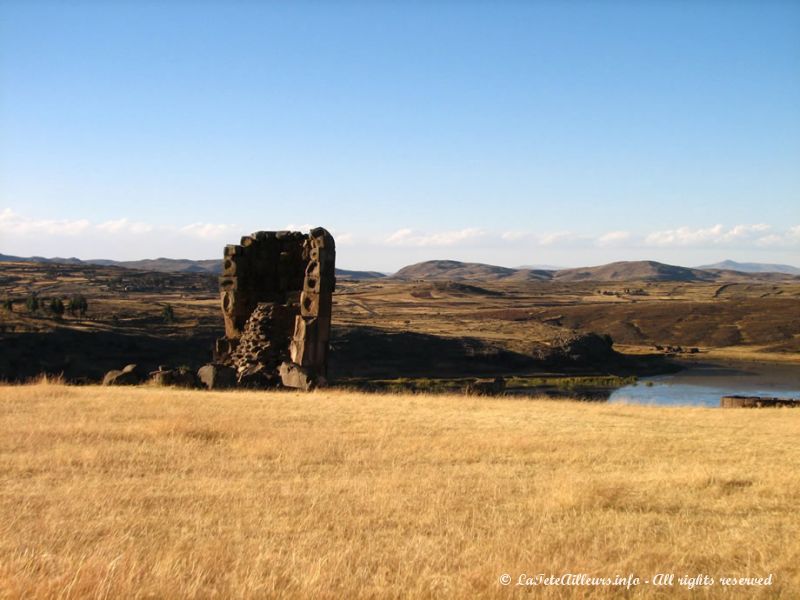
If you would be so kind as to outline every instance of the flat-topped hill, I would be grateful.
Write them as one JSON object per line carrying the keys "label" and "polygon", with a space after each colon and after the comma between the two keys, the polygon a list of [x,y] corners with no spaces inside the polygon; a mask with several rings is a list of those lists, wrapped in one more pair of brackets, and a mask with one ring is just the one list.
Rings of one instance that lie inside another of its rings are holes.
{"label": "flat-topped hill", "polygon": [[551,278],[551,272],[542,270],[516,269],[480,263],[467,263],[450,260],[433,260],[414,264],[404,267],[394,274],[395,278],[410,280],[417,279],[454,279],[492,281],[506,280],[513,281],[536,280],[546,280]]}

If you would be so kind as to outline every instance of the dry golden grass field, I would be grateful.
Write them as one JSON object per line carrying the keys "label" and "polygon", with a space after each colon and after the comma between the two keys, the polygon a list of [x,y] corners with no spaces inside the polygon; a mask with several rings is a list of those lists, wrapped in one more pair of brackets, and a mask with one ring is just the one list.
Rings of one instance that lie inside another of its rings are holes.
{"label": "dry golden grass field", "polygon": [[[374,395],[324,390],[309,394],[265,392],[203,392],[156,388],[72,387],[48,384],[0,387],[0,597],[5,598],[548,598],[800,598],[800,411],[669,408],[459,396]],[[516,586],[520,574],[635,575],[643,580],[637,587]],[[771,576],[772,586],[723,588],[718,578]],[[678,580],[684,576],[714,576],[716,584],[688,591]],[[659,587],[642,583],[659,573],[675,574],[674,585]],[[511,586],[498,583],[503,573],[512,576]]]}

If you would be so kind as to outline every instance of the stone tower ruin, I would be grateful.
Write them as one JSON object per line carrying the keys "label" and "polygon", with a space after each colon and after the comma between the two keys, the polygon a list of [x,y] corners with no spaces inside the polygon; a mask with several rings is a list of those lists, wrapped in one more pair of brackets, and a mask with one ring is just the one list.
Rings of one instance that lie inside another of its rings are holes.
{"label": "stone tower ruin", "polygon": [[261,231],[241,238],[240,244],[225,246],[223,272],[220,278],[221,303],[225,326],[225,336],[217,340],[215,348],[215,362],[235,368],[238,385],[249,387],[274,387],[279,385],[307,390],[326,383],[333,293],[335,285],[335,246],[333,237],[324,228],[315,228],[308,233],[281,231]]}

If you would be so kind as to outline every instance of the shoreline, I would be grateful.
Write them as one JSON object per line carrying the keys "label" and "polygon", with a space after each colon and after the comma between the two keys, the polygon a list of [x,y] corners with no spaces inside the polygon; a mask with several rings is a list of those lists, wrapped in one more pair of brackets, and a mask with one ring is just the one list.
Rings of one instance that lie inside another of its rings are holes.
{"label": "shoreline", "polygon": [[[763,351],[757,346],[732,346],[717,348],[701,348],[699,353],[693,354],[689,353],[673,354],[663,353],[664,357],[678,363],[694,363],[706,361],[716,362],[725,361],[736,363],[787,364],[795,364],[800,365],[800,353]],[[633,357],[647,355],[653,355],[657,352],[650,346],[642,346],[615,344],[615,349],[622,354]]]}

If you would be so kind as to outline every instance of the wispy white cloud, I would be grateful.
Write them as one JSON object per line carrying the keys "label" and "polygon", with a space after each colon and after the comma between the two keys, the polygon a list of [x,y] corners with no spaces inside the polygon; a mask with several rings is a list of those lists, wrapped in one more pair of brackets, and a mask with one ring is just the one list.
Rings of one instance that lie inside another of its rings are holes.
{"label": "wispy white cloud", "polygon": [[556,245],[570,242],[574,242],[580,239],[580,236],[568,231],[558,232],[546,233],[538,236],[537,240],[540,245],[547,246]]}
{"label": "wispy white cloud", "polygon": [[[330,230],[339,246],[346,248],[362,246],[375,248],[379,254],[393,248],[436,248],[441,247],[474,251],[516,254],[538,248],[549,253],[567,251],[587,253],[593,251],[639,253],[647,249],[732,249],[776,252],[800,248],[800,225],[781,228],[761,223],[726,226],[719,224],[706,227],[685,226],[648,232],[620,230],[591,234],[568,231],[494,230],[471,228],[435,231],[420,231],[405,227],[389,233],[371,235]],[[44,252],[47,247],[61,248],[66,255],[74,248],[93,255],[100,249],[117,248],[144,256],[163,248],[157,252],[182,253],[193,247],[204,253],[218,244],[234,241],[253,228],[240,225],[199,221],[181,225],[163,225],[132,219],[126,217],[98,222],[83,218],[73,219],[38,219],[18,213],[9,208],[0,208],[0,239],[6,247],[10,243],[34,253]],[[315,227],[308,224],[288,224],[285,229],[307,231]]]}
{"label": "wispy white cloud", "polygon": [[236,233],[242,229],[235,225],[197,222],[182,226],[170,225],[159,225],[123,218],[94,223],[87,219],[37,219],[22,215],[10,209],[2,209],[0,213],[0,232],[7,236],[24,237],[40,234],[52,236],[87,236],[96,235],[101,237],[142,237],[149,234],[172,233],[205,240],[218,240]]}
{"label": "wispy white cloud", "polygon": [[474,228],[432,233],[421,233],[409,228],[400,228],[379,241],[384,244],[395,246],[454,246],[474,243],[479,238],[484,245],[511,247],[530,244],[547,247],[618,247],[622,248],[663,247],[702,247],[733,246],[743,247],[791,246],[800,243],[800,225],[784,231],[776,231],[770,225],[758,223],[729,226],[718,225],[696,228],[686,226],[670,229],[640,233],[624,230],[615,230],[597,234],[589,234],[566,231],[537,232],[516,230],[494,231]]}
{"label": "wispy white cloud", "polygon": [[[98,240],[119,239],[139,239],[166,234],[170,234],[204,241],[215,241],[234,240],[249,229],[240,225],[225,223],[195,222],[184,225],[159,225],[130,219],[126,217],[94,223],[87,219],[37,219],[20,214],[9,208],[0,209],[0,234],[11,237],[22,238],[42,234],[50,236],[80,236],[89,237],[96,236]],[[346,245],[354,241],[353,233],[343,233],[338,236],[337,242]],[[315,227],[308,224],[298,225],[288,224],[285,229],[307,231]]]}
{"label": "wispy white cloud", "polygon": [[90,221],[86,219],[65,220],[45,219],[34,219],[26,217],[7,208],[0,211],[0,232],[7,234],[22,235],[36,234],[61,235],[67,235],[72,236],[81,234],[91,227]]}
{"label": "wispy white cloud", "polygon": [[487,234],[483,230],[475,228],[471,228],[422,234],[408,228],[403,228],[386,237],[384,241],[390,245],[423,247],[428,246],[453,246],[463,242],[470,241],[484,237]]}
{"label": "wispy white cloud", "polygon": [[512,242],[523,240],[532,237],[532,234],[528,232],[516,231],[506,231],[501,234],[500,238],[505,241]]}
{"label": "wispy white cloud", "polygon": [[95,228],[100,231],[116,234],[121,233],[141,234],[148,233],[154,229],[153,225],[141,222],[135,222],[125,218],[114,220],[110,220],[96,225]]}
{"label": "wispy white cloud", "polygon": [[405,242],[410,239],[413,234],[412,230],[408,228],[404,228],[396,231],[387,237],[385,241],[390,244],[401,244]]}
{"label": "wispy white cloud", "polygon": [[178,232],[185,235],[202,239],[211,240],[217,240],[230,237],[240,231],[239,227],[229,224],[218,224],[197,222],[178,228]]}
{"label": "wispy white cloud", "polygon": [[731,240],[746,237],[750,237],[757,234],[761,234],[771,229],[769,225],[761,223],[762,224],[742,225],[737,225],[730,229],[727,234],[727,238]]}
{"label": "wispy white cloud", "polygon": [[761,237],[756,240],[756,245],[763,247],[787,247],[800,246],[800,225],[789,228],[787,231],[778,233],[772,233]]}
{"label": "wispy white cloud", "polygon": [[356,240],[352,233],[346,232],[348,233],[334,234],[336,246],[350,246],[354,244]]}
{"label": "wispy white cloud", "polygon": [[605,246],[620,244],[628,241],[632,238],[632,234],[627,231],[612,231],[599,236],[596,240],[598,245]]}
{"label": "wispy white cloud", "polygon": [[771,227],[765,224],[743,224],[725,228],[721,223],[711,227],[703,228],[680,227],[675,229],[664,230],[651,233],[645,237],[645,244],[659,246],[683,246],[727,244],[736,242],[755,241],[766,236]]}

